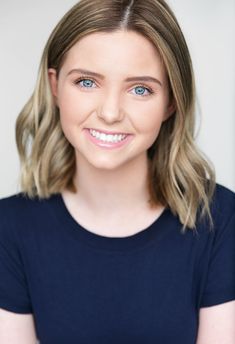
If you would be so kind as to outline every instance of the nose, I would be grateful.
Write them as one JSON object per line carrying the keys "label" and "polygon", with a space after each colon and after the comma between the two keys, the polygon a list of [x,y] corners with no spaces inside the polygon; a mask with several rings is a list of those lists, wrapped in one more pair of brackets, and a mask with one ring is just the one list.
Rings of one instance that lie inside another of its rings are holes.
{"label": "nose", "polygon": [[98,117],[102,119],[107,123],[112,124],[110,123],[122,121],[123,117],[124,117],[124,113],[121,106],[120,96],[118,95],[114,92],[109,92],[109,94],[105,94],[104,96],[104,100],[103,100],[99,110],[97,111]]}

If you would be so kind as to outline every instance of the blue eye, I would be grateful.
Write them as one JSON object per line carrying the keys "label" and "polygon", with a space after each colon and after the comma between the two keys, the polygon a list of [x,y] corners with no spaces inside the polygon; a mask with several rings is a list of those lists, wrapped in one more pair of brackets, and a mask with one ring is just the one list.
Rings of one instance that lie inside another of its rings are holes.
{"label": "blue eye", "polygon": [[[86,79],[82,78],[84,79],[80,79],[75,83],[77,84],[81,87],[83,87],[88,88],[86,87],[91,88],[90,85],[91,87],[91,83],[95,82],[94,81],[90,79]],[[80,82],[82,82],[85,81],[85,86],[81,85]]]}
{"label": "blue eye", "polygon": [[[87,89],[91,88],[92,84],[96,82],[93,79],[81,77],[73,83],[75,83],[77,85],[81,88],[83,88]],[[139,85],[135,87],[134,88],[135,91],[137,88],[137,92],[136,95],[139,95],[143,97],[148,96],[154,93],[153,90],[148,87],[146,87],[142,85]],[[143,94],[145,89],[148,93],[147,94]],[[83,84],[83,85],[81,84],[82,82]]]}
{"label": "blue eye", "polygon": [[[150,89],[143,86],[136,86],[134,89],[136,90],[137,88],[137,94],[142,96],[146,96],[151,94],[153,93]],[[143,94],[143,93],[146,89],[148,92],[148,94]],[[139,91],[140,89],[140,93]]]}

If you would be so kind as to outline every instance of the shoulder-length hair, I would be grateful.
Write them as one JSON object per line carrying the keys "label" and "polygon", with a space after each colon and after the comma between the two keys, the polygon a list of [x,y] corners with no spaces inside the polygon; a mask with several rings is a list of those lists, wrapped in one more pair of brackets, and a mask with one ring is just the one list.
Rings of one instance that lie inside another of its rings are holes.
{"label": "shoulder-length hair", "polygon": [[75,185],[73,181],[75,172],[75,150],[65,137],[61,128],[59,110],[54,101],[48,75],[48,68],[55,68],[58,74],[69,49],[83,37],[95,32],[114,32],[118,30],[132,30],[142,35],[153,43],[160,54],[167,72],[171,94],[174,100],[176,111],[162,125],[159,135],[147,152],[148,160],[148,183],[152,206],[160,202],[178,216],[180,221],[183,225],[183,233],[186,228],[195,229],[198,211],[200,209],[200,217],[208,216],[210,223],[210,227],[214,227],[210,208],[210,204],[216,185],[214,167],[207,157],[197,147],[194,134],[195,128],[195,85],[192,64],[188,48],[178,22],[169,6],[162,0],[81,0],[64,15],[52,32],[43,51],[34,92],[18,116],[16,124],[16,141],[21,163],[21,175],[20,182],[22,191],[30,197],[48,198],[51,194],[60,193],[65,187],[76,193]]}

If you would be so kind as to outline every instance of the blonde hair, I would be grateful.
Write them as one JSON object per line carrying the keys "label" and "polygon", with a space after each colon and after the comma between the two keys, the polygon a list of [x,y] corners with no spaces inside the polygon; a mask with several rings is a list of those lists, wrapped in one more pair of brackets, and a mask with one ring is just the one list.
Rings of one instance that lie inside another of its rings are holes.
{"label": "blonde hair", "polygon": [[201,217],[208,216],[212,228],[213,222],[210,210],[210,202],[214,193],[216,183],[214,167],[207,157],[196,146],[194,134],[195,128],[195,94],[194,77],[191,59],[185,40],[175,16],[164,0],[122,0],[81,0],[64,15],[52,32],[43,51],[34,92],[18,116],[16,124],[16,140],[21,163],[21,190],[30,197],[46,198],[67,188],[76,193],[73,179],[75,172],[75,154],[74,149],[65,137],[61,128],[58,107],[55,105],[48,77],[48,68],[55,68],[58,74],[70,48],[83,37],[94,32],[113,32],[119,30],[132,30],[142,35],[151,41],[159,52],[165,66],[169,79],[170,91],[175,102],[176,110],[162,125],[160,132],[154,143],[147,151],[148,156],[149,172],[148,184],[152,205],[160,202],[171,209],[183,225],[183,233],[186,228],[196,229],[197,213],[201,210]]}

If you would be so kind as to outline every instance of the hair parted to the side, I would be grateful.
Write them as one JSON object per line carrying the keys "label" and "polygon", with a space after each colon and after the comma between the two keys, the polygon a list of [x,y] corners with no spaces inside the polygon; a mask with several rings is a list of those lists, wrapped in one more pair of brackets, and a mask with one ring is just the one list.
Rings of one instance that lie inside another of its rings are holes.
{"label": "hair parted to the side", "polygon": [[69,49],[84,36],[96,32],[111,32],[123,30],[132,30],[142,35],[151,41],[159,52],[166,68],[168,75],[171,93],[175,103],[176,111],[163,123],[159,134],[155,142],[148,150],[149,176],[148,182],[152,205],[160,202],[171,209],[174,214],[178,216],[185,232],[186,227],[195,229],[197,216],[200,208],[200,218],[208,217],[212,229],[213,223],[210,207],[216,184],[214,167],[207,157],[200,151],[195,142],[195,94],[194,77],[191,59],[183,34],[175,17],[168,5],[162,0],[81,0],[67,12],[54,29],[51,34],[43,51],[36,84],[34,92],[20,113],[16,123],[16,140],[21,163],[21,190],[30,197],[48,198],[53,194],[61,192],[65,188],[77,192],[73,181],[75,170],[75,156],[74,149],[64,136],[61,128],[59,110],[55,104],[49,83],[48,68],[55,68],[58,74]]}

